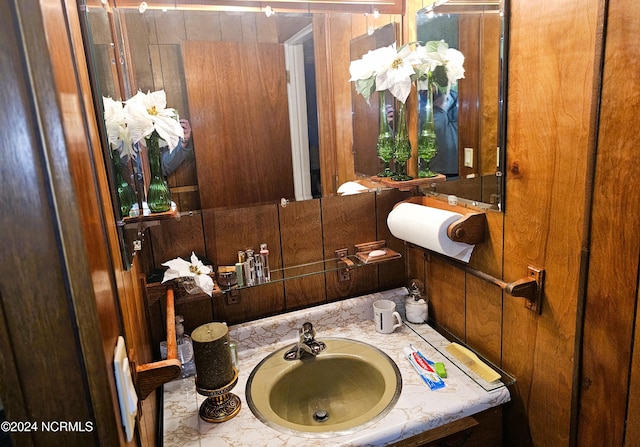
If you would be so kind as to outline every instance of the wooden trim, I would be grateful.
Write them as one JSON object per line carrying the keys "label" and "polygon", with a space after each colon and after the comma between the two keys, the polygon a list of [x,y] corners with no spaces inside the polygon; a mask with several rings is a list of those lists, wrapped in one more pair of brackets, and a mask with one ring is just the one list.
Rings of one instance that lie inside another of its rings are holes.
{"label": "wooden trim", "polygon": [[436,441],[456,433],[478,426],[478,422],[472,417],[465,417],[465,418],[457,420],[415,436],[409,438],[391,445],[391,447],[420,447],[430,442]]}
{"label": "wooden trim", "polygon": [[[334,195],[337,191],[337,180],[334,173],[337,172],[335,127],[336,123],[333,95],[333,79],[331,71],[320,72],[316,71],[317,104],[320,154],[322,196]],[[331,57],[331,28],[329,16],[325,14],[313,16],[313,24],[315,36],[314,41],[314,50],[317,71],[319,67],[330,67]]]}
{"label": "wooden trim", "polygon": [[[282,11],[300,11],[317,13],[336,12],[352,12],[373,13],[374,9],[378,9],[379,13],[390,14],[402,14],[404,10],[404,0],[351,0],[347,2],[314,0],[308,1],[288,0],[290,1],[276,0],[271,4],[274,9]],[[197,1],[189,0],[156,0],[147,2],[150,9],[157,9],[165,7],[181,9],[219,10],[223,8],[238,8],[251,11],[261,11],[265,3],[260,1],[250,0],[201,0]],[[138,9],[140,2],[136,0],[114,0],[115,7]]]}

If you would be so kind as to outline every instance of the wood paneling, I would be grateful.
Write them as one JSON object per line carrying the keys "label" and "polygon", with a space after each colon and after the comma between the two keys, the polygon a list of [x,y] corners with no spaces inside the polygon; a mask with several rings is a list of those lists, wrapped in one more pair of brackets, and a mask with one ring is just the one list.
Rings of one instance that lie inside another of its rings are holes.
{"label": "wood paneling", "polygon": [[411,193],[393,189],[392,190],[382,191],[376,195],[376,240],[386,240],[386,246],[401,254],[403,258],[399,260],[378,265],[378,289],[384,290],[408,285],[406,275],[406,257],[407,255],[404,242],[392,235],[387,225],[387,217],[395,205],[399,202],[408,198]]}
{"label": "wood paneling", "polygon": [[[597,72],[596,47],[600,1],[594,0],[573,1],[512,2],[509,72],[506,208],[504,235],[504,276],[509,281],[523,276],[529,263],[546,268],[547,276],[542,314],[537,316],[526,310],[519,299],[504,299],[503,366],[517,377],[520,393],[514,401],[527,413],[534,445],[567,445],[569,437],[576,314],[585,203],[586,161],[590,149],[591,115],[597,100],[592,94]],[[562,367],[553,374],[547,374],[549,358]],[[540,57],[540,48],[545,48],[545,58]]]}
{"label": "wood paneling", "polygon": [[501,289],[490,283],[469,274],[465,274],[466,285],[465,289],[466,335],[466,344],[480,352],[489,360],[497,365],[501,364],[502,344],[502,305],[503,293]]}
{"label": "wood paneling", "polygon": [[64,433],[43,431],[14,437],[15,445],[86,445],[90,444],[125,445],[121,428],[111,360],[116,338],[122,331],[113,270],[122,271],[112,206],[109,200],[108,188],[91,99],[75,2],[61,2],[43,7],[36,1],[17,4],[6,4],[2,30],[8,64],[2,65],[6,88],[1,101],[3,118],[19,127],[5,130],[4,139],[13,141],[22,149],[3,162],[2,189],[11,199],[5,207],[2,234],[12,234],[3,246],[2,265],[4,278],[12,277],[12,282],[3,282],[0,294],[3,300],[2,351],[13,355],[3,357],[3,391],[9,386],[16,387],[3,400],[8,419],[30,421],[93,421],[95,430],[88,432]]}
{"label": "wood paneling", "polygon": [[351,27],[351,20],[350,15],[332,15],[330,19],[330,40],[334,49],[331,53],[331,58],[330,62],[331,74],[335,80],[332,93],[333,98],[335,122],[336,146],[337,153],[336,158],[337,168],[335,173],[338,186],[347,181],[354,179],[355,170],[352,150],[353,142],[351,95],[351,85],[344,81],[350,79],[349,67],[351,59],[348,50],[350,41],[352,37],[348,32]]}
{"label": "wood paneling", "polygon": [[[306,201],[289,203],[286,207],[279,209],[280,232],[282,243],[282,265],[288,267],[318,262],[324,259],[321,209],[320,200],[310,200]],[[289,280],[284,284],[286,300],[285,307],[290,310],[315,304],[324,303],[326,299],[325,284],[325,274],[318,274],[304,278]],[[307,271],[312,272],[318,269],[318,265],[310,267]],[[296,269],[295,275],[303,273],[301,269]],[[273,250],[280,247],[272,247]]]}
{"label": "wood paneling", "polygon": [[337,167],[337,152],[339,147],[336,138],[335,127],[336,118],[334,110],[334,103],[332,94],[333,88],[333,78],[329,69],[333,49],[331,42],[330,32],[331,28],[329,19],[324,15],[314,15],[313,21],[314,35],[314,57],[316,65],[316,84],[318,123],[319,153],[321,172],[322,193],[325,197],[336,193],[339,185],[336,171]]}
{"label": "wood paneling", "polygon": [[[499,113],[499,102],[495,99],[499,98],[499,80],[501,72],[500,53],[503,42],[500,37],[502,29],[502,16],[498,14],[485,14],[482,19],[481,44],[483,56],[480,69],[482,74],[480,81],[480,88],[481,96],[480,100],[479,143],[478,171],[480,175],[494,174],[497,168],[496,151],[496,143],[499,139],[497,117]],[[482,202],[489,203],[489,199]]]}
{"label": "wood paneling", "polygon": [[[238,258],[238,251],[250,248],[257,252],[261,243],[266,243],[270,250],[270,267],[279,268],[282,264],[281,252],[276,249],[281,246],[277,204],[230,210],[220,210],[203,212],[204,229],[208,255],[215,261],[216,265],[234,265]],[[214,300],[214,320],[219,321],[225,321],[231,324],[258,318],[282,312],[284,308],[283,283],[273,283],[240,291],[240,302],[236,304],[228,304],[226,299]]]}
{"label": "wood paneling", "polygon": [[465,320],[466,316],[465,305],[465,274],[464,272],[441,261],[434,257],[427,257],[426,270],[426,289],[429,300],[429,313],[430,317],[436,320],[437,324],[458,337],[463,340],[465,339]]}
{"label": "wood paneling", "polygon": [[[640,192],[636,167],[637,147],[637,112],[640,105],[640,76],[638,72],[638,61],[640,57],[640,42],[633,38],[640,26],[640,3],[626,0],[609,2],[604,51],[604,64],[592,212],[588,273],[584,320],[584,338],[582,352],[582,375],[580,387],[578,446],[615,445],[635,446],[639,443],[637,422],[640,415],[638,400],[639,379],[637,370],[639,345],[632,341],[638,337],[638,275],[640,264],[640,239],[638,235],[638,217],[640,213]],[[602,411],[602,402],[607,402],[606,411]]]}
{"label": "wood paneling", "polygon": [[[336,248],[348,248],[351,255],[355,253],[355,244],[384,239],[389,247],[404,254],[404,243],[391,235],[386,225],[386,217],[395,203],[408,197],[409,193],[391,190],[354,196],[336,197],[289,203],[286,207],[267,205],[225,210],[202,210],[202,228],[199,216],[183,216],[180,220],[166,221],[151,228],[151,242],[144,249],[145,256],[154,260],[148,263],[149,269],[177,256],[188,256],[204,239],[206,256],[217,266],[235,264],[238,251],[252,248],[257,251],[260,243],[266,243],[270,251],[269,259],[271,270],[286,267],[296,267],[291,275],[314,273],[308,276],[251,288],[239,290],[239,303],[230,303],[226,295],[212,298],[213,316],[208,311],[205,297],[186,297],[183,308],[178,310],[181,300],[177,292],[176,313],[184,313],[186,322],[189,314],[195,322],[207,318],[230,323],[237,323],[279,313],[365,293],[406,285],[404,257],[391,262],[354,269],[350,272],[352,280],[337,283],[337,272],[322,273],[323,268],[334,269],[335,260],[325,266],[318,261],[334,258]],[[165,286],[149,285],[147,291],[153,347],[161,340],[164,334],[164,319],[160,302]],[[310,263],[315,265],[302,268],[298,266]]]}
{"label": "wood paneling", "polygon": [[[354,244],[376,241],[375,193],[365,193],[356,195],[328,197],[322,199],[322,220],[324,253],[327,259],[333,258],[337,249],[347,248],[350,254],[355,254]],[[359,295],[377,290],[377,271],[375,266],[367,266],[362,268],[350,270],[350,281],[339,281],[337,272],[327,273],[326,278],[327,300],[333,301],[347,297]]]}
{"label": "wood paneling", "polygon": [[248,203],[274,203],[284,198],[294,198],[292,158],[287,97],[287,86],[283,46],[276,44],[241,42],[206,42],[186,41],[182,46],[189,102],[194,112],[190,118],[195,138],[199,136],[194,150],[198,164],[198,180],[201,204],[204,209],[244,205]]}
{"label": "wood paneling", "polygon": [[[152,252],[153,268],[158,269],[162,269],[162,263],[180,257],[189,261],[192,252],[201,257],[207,257],[203,229],[202,214],[198,213],[191,215],[183,215],[179,219],[163,220],[148,229],[149,236],[147,239],[148,244],[143,245],[143,250],[148,250]],[[147,275],[152,271],[146,271]]]}

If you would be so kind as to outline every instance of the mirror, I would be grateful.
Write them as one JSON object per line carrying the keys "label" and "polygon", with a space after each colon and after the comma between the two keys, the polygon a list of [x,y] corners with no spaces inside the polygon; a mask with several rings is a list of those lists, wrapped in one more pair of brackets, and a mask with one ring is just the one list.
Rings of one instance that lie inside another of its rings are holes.
{"label": "mirror", "polygon": [[[120,74],[126,72],[125,59],[117,53],[111,30],[111,24],[119,28],[119,23],[113,22],[106,8],[89,8],[85,6],[80,12],[82,30],[85,40],[87,61],[92,79],[92,88],[94,93],[95,108],[97,117],[103,116],[104,108],[102,97],[121,98],[120,88],[122,80]],[[109,165],[107,171],[110,185],[116,185],[110,189],[113,204],[119,204],[118,189],[124,185],[128,187],[131,202],[138,202],[137,206],[141,206],[141,199],[136,193],[134,187],[135,183],[132,163],[126,158],[118,157],[118,151],[105,149],[105,159]],[[128,210],[114,207],[115,219],[118,223],[117,228],[123,265],[127,270],[131,263],[143,230],[140,224],[123,225],[123,216],[127,214]],[[109,148],[104,119],[98,119],[97,122],[104,148]]]}
{"label": "mirror", "polygon": [[[230,49],[227,58],[197,57],[185,57],[187,42],[224,41],[240,45],[244,40],[262,44],[262,36],[270,43],[289,44],[293,54],[285,53],[285,60],[296,60],[307,84],[296,93],[306,99],[307,107],[300,106],[301,101],[280,103],[280,108],[270,105],[253,108],[270,111],[269,121],[278,110],[278,119],[289,116],[289,120],[277,129],[279,151],[288,147],[292,171],[301,163],[308,167],[301,170],[309,189],[299,197],[294,179],[285,183],[294,185],[285,194],[277,193],[277,202],[283,197],[296,200],[334,194],[338,184],[353,175],[353,167],[334,154],[339,148],[352,149],[341,141],[350,141],[351,121],[346,119],[351,104],[343,102],[348,96],[348,41],[370,27],[376,28],[390,22],[400,23],[400,15],[384,14],[375,19],[371,14],[337,12],[303,13],[277,12],[275,16],[267,17],[264,12],[235,12],[209,6],[206,11],[191,8],[163,10],[150,8],[142,14],[135,8],[112,8],[95,5],[86,9],[85,20],[92,28],[87,30],[87,58],[93,61],[91,72],[96,97],[110,96],[116,99],[129,98],[139,89],[144,92],[164,89],[168,104],[191,122],[193,130],[194,155],[186,159],[168,179],[172,197],[181,213],[211,208],[244,206],[273,201],[257,193],[284,182],[280,167],[269,168],[267,164],[286,159],[287,155],[275,156],[262,145],[265,133],[256,126],[246,127],[258,118],[242,119],[244,114],[254,111],[238,108],[238,99],[232,99],[229,90],[219,86],[204,92],[212,97],[200,96],[198,89],[204,90],[210,82],[236,76],[225,68],[244,64],[230,52],[244,53],[248,50]],[[249,145],[225,141],[225,155],[216,157],[222,130],[251,137]],[[267,94],[268,101],[274,100],[275,92],[266,76],[255,76],[255,86]],[[295,138],[307,142],[307,159],[300,161],[291,150]],[[332,132],[323,155],[318,143],[327,132]],[[208,196],[213,199],[222,198],[228,201],[221,203],[201,203],[201,197]],[[243,190],[244,201],[229,198],[233,192]],[[334,107],[318,119],[315,114],[316,109]],[[193,66],[210,78],[201,78],[190,71]],[[255,187],[256,182],[270,178],[264,188]],[[313,92],[313,83],[318,72],[318,93]],[[295,124],[300,131],[295,135],[284,127],[293,128]],[[349,10],[349,5],[333,5],[340,10]],[[205,167],[201,158],[213,156]],[[239,181],[236,175],[241,169],[245,177]],[[268,159],[258,162],[258,155],[265,155]],[[234,114],[241,120],[229,121]],[[297,79],[290,68],[290,79]],[[221,159],[231,163],[222,167]],[[319,67],[313,68],[317,56]],[[96,104],[96,110],[101,110],[102,104]],[[301,119],[303,110],[307,116]]]}
{"label": "mirror", "polygon": [[[506,122],[504,103],[506,96],[505,87],[506,65],[504,60],[506,35],[505,5],[503,1],[462,0],[436,2],[418,12],[416,18],[416,41],[423,42],[444,40],[449,46],[462,52],[465,57],[465,77],[459,81],[456,89],[448,96],[448,114],[457,109],[457,128],[449,126],[448,140],[456,152],[448,164],[442,160],[443,150],[431,162],[434,171],[447,175],[447,182],[435,182],[420,188],[424,192],[451,194],[475,202],[484,202],[489,208],[502,209],[503,184],[502,168],[503,164]],[[376,144],[379,121],[378,94],[370,98],[370,107],[353,88],[352,93],[353,108],[354,164],[357,176],[375,176],[381,169],[381,161],[376,154]],[[351,60],[357,60],[369,50],[389,45],[395,41],[393,34],[380,29],[371,35],[365,35],[351,40]],[[435,100],[436,134],[441,147],[445,140],[444,131],[438,132],[438,122],[439,102]]]}
{"label": "mirror", "polygon": [[[374,176],[380,171],[380,161],[376,152],[376,148],[379,125],[379,103],[380,97],[376,94],[372,95],[368,105],[363,96],[355,93],[355,85],[352,85],[353,133],[353,148],[355,172],[357,176]],[[370,51],[390,45],[398,41],[394,24],[389,24],[370,33],[352,39],[350,43],[350,57],[352,61],[357,60]],[[388,105],[392,106],[393,101],[391,95],[385,95]]]}
{"label": "mirror", "polygon": [[504,164],[504,152],[506,137],[506,49],[508,16],[505,1],[489,0],[450,0],[446,2],[438,2],[418,12],[416,18],[417,40],[424,42],[443,39],[453,48],[460,50],[465,56],[465,78],[458,81],[458,176],[456,180],[433,184],[428,189],[435,192],[454,195],[476,202],[487,203],[490,208],[503,210],[504,185],[502,171]]}

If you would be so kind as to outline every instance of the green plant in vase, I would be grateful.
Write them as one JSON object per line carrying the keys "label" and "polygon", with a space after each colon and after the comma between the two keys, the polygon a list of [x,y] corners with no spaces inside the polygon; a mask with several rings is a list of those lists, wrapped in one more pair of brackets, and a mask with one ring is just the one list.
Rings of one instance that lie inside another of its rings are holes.
{"label": "green plant in vase", "polygon": [[414,66],[418,95],[418,174],[419,178],[429,178],[438,175],[430,169],[431,160],[437,155],[439,149],[447,151],[447,148],[438,148],[436,133],[434,102],[436,92],[446,98],[450,93],[452,86],[456,85],[458,80],[464,77],[464,56],[457,50],[449,47],[445,41],[430,41],[425,44],[417,47]]}
{"label": "green plant in vase", "polygon": [[390,177],[394,174],[390,167],[390,162],[394,156],[395,148],[394,138],[390,128],[387,116],[385,93],[385,91],[379,91],[379,130],[377,142],[377,155],[384,164],[384,169],[378,173],[378,177]]}
{"label": "green plant in vase", "polygon": [[103,97],[103,104],[105,124],[107,135],[108,143],[111,150],[109,154],[112,161],[112,170],[115,181],[115,188],[117,195],[121,219],[128,217],[130,212],[136,201],[136,195],[131,185],[125,178],[123,172],[127,163],[137,155],[130,140],[126,122],[127,118],[122,103],[107,97]]}
{"label": "green plant in vase", "polygon": [[[362,95],[367,102],[374,91],[389,91],[401,104],[396,121],[394,141],[394,158],[401,171],[391,177],[395,180],[407,180],[412,178],[407,175],[407,162],[411,156],[411,147],[408,136],[405,105],[415,80],[418,91],[435,88],[448,95],[452,86],[460,79],[464,77],[464,57],[460,51],[449,47],[445,41],[430,41],[425,44],[418,42],[403,45],[397,50],[395,44],[370,51],[360,59],[352,61],[349,68],[351,77],[350,81],[355,83],[356,92]],[[435,126],[433,115],[433,97],[429,96],[430,117],[419,129],[418,141],[419,175],[424,178],[436,175],[429,168],[430,161],[437,153]],[[378,155],[385,163],[388,154],[381,155],[381,150],[389,147],[378,144]],[[380,113],[380,127],[382,130],[382,107]]]}
{"label": "green plant in vase", "polygon": [[162,172],[162,164],[160,152],[160,138],[155,130],[151,135],[145,138],[146,145],[148,153],[149,166],[150,170],[150,181],[147,193],[147,203],[149,208],[152,213],[165,212],[171,210],[171,193],[167,182]]}
{"label": "green plant in vase", "polygon": [[146,199],[149,210],[153,213],[165,212],[170,210],[172,205],[170,191],[162,171],[161,148],[161,141],[168,143],[169,151],[173,151],[184,136],[184,132],[179,122],[178,114],[175,109],[166,107],[166,93],[162,90],[146,93],[139,92],[125,103],[125,112],[127,116],[127,128],[130,134],[131,140],[134,144],[144,139],[148,154],[149,166],[151,177]]}
{"label": "green plant in vase", "polygon": [[433,109],[433,91],[431,87],[426,90],[418,91],[418,108],[419,130],[417,146],[418,164],[418,178],[425,178],[433,177],[438,174],[430,170],[430,165],[431,160],[437,153],[437,146],[435,125]]}
{"label": "green plant in vase", "polygon": [[398,171],[392,178],[393,180],[400,181],[412,180],[412,177],[407,174],[407,168],[406,164],[410,157],[412,151],[408,133],[405,104],[401,102],[398,110],[397,125],[395,135],[395,148],[394,157],[399,167]]}
{"label": "green plant in vase", "polygon": [[115,176],[115,180],[116,190],[118,198],[121,218],[128,217],[131,210],[136,201],[136,196],[134,191],[129,182],[125,178],[123,174],[124,166],[122,158],[117,150],[112,150],[111,154],[113,162],[113,168]]}

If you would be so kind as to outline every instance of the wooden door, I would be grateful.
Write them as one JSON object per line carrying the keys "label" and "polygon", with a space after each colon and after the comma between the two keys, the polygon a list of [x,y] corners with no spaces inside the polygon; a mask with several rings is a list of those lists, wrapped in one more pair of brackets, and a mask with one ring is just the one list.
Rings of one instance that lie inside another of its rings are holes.
{"label": "wooden door", "polygon": [[294,191],[284,52],[282,45],[266,43],[185,41],[182,45],[183,59],[197,167],[197,173],[202,209],[279,201],[283,197],[293,199]]}

